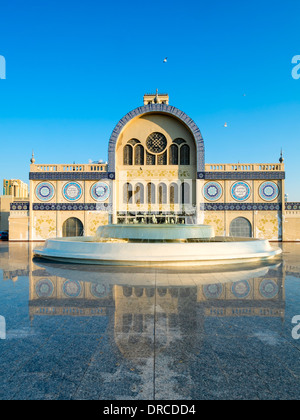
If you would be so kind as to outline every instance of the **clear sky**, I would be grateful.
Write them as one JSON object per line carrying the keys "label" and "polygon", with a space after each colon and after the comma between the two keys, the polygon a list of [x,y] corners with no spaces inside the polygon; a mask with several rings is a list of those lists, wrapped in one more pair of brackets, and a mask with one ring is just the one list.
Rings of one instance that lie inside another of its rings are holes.
{"label": "clear sky", "polygon": [[[201,0],[125,1],[11,0],[0,5],[0,53],[6,60],[6,80],[0,80],[0,178],[19,178],[28,183],[29,162],[33,148],[37,163],[86,163],[91,160],[107,159],[108,140],[115,125],[129,111],[143,104],[143,94],[158,91],[170,94],[170,103],[188,114],[200,128],[205,142],[207,163],[273,163],[278,161],[281,147],[284,151],[287,175],[286,188],[290,201],[300,201],[299,169],[300,165],[300,81],[292,78],[292,58],[300,53],[300,0],[205,1]],[[169,62],[162,63],[166,56]]]}

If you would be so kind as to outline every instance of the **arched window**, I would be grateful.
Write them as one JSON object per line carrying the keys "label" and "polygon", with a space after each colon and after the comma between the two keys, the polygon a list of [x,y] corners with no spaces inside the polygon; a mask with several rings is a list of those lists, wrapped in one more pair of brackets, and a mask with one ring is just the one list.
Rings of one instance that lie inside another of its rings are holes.
{"label": "arched window", "polygon": [[135,203],[138,204],[144,204],[144,188],[143,184],[139,183],[135,185]]}
{"label": "arched window", "polygon": [[173,143],[178,144],[176,145],[180,146],[185,143],[186,143],[186,140],[185,140],[181,138],[178,138],[174,140]]}
{"label": "arched window", "polygon": [[249,220],[243,217],[238,217],[231,222],[230,227],[230,236],[235,237],[252,237],[252,228],[251,224]]}
{"label": "arched window", "polygon": [[82,222],[77,218],[76,218],[73,217],[66,220],[63,225],[63,237],[74,237],[83,236],[84,230]]}
{"label": "arched window", "polygon": [[178,204],[178,185],[174,183],[172,183],[170,187],[170,204]]}
{"label": "arched window", "polygon": [[190,165],[190,148],[189,146],[185,144],[180,149],[180,165]]}
{"label": "arched window", "polygon": [[181,186],[181,204],[190,204],[190,186],[189,184],[184,182]]}
{"label": "arched window", "polygon": [[144,165],[144,147],[142,145],[138,144],[135,148],[135,165]]}
{"label": "arched window", "polygon": [[151,154],[148,152],[146,152],[146,165],[155,165],[156,163],[156,156]]}
{"label": "arched window", "polygon": [[147,186],[147,203],[150,204],[155,204],[155,185],[152,183],[148,183]]}
{"label": "arched window", "polygon": [[170,147],[169,152],[169,164],[172,165],[178,165],[178,146],[176,144],[172,144]]}
{"label": "arched window", "polygon": [[132,146],[127,144],[124,148],[123,153],[123,164],[126,165],[132,165],[133,163],[133,150]]}
{"label": "arched window", "polygon": [[164,183],[160,183],[158,189],[158,203],[161,204],[166,204],[167,202],[167,187]]}
{"label": "arched window", "polygon": [[132,138],[134,139],[129,140],[128,143],[129,144],[133,146],[133,148],[136,144],[140,144],[140,141],[136,139]]}
{"label": "arched window", "polygon": [[167,165],[167,151],[165,152],[157,157],[157,164],[160,165]]}
{"label": "arched window", "polygon": [[125,183],[123,189],[123,194],[124,204],[132,204],[133,191],[132,186],[130,183]]}

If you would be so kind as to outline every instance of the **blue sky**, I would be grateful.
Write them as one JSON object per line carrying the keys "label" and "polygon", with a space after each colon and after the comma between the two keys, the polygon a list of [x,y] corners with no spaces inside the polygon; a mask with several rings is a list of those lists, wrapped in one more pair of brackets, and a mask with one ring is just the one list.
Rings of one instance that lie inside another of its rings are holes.
{"label": "blue sky", "polygon": [[[142,104],[143,94],[158,91],[170,93],[170,103],[186,112],[199,126],[205,141],[207,163],[278,162],[281,146],[284,150],[287,176],[286,188],[290,201],[300,201],[299,170],[300,144],[300,81],[292,78],[292,57],[300,54],[300,33],[299,28],[300,0],[277,1],[255,0],[249,2],[233,1],[140,1],[120,2],[45,0],[11,0],[0,5],[0,54],[6,58],[7,78],[0,81],[0,178],[19,178],[27,182],[31,152],[34,148],[37,163],[86,163],[90,160],[107,159],[108,140],[115,125],[126,113]],[[167,55],[168,64],[161,62]],[[228,121],[228,129],[222,126]]]}

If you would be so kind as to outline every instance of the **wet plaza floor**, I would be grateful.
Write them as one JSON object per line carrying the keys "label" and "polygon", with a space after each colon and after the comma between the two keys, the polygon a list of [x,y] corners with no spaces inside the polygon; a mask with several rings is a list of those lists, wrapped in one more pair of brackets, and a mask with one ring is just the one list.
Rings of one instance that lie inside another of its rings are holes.
{"label": "wet plaza floor", "polygon": [[295,316],[300,315],[300,244],[283,244],[283,257],[269,264],[234,267],[212,267],[208,269],[142,269],[58,264],[32,259],[32,243],[0,243],[0,400],[18,399],[170,400],[237,399],[300,399],[300,328],[291,322]]}

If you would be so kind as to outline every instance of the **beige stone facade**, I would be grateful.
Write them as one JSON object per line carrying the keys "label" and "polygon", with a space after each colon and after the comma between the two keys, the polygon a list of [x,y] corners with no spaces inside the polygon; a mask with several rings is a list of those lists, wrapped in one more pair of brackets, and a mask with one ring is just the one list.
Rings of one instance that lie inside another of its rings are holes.
{"label": "beige stone facade", "polygon": [[252,236],[276,241],[300,239],[300,218],[296,209],[292,215],[284,198],[285,171],[283,161],[269,164],[205,164],[204,140],[198,127],[185,113],[170,105],[168,95],[155,95],[144,96],[144,105],[126,115],[116,126],[109,141],[108,152],[108,163],[74,165],[38,164],[32,159],[30,169],[30,201],[22,206],[15,203],[11,204],[10,227],[10,240],[39,241],[54,237],[86,235],[93,236],[99,225],[110,223],[203,223],[213,225],[218,236]]}
{"label": "beige stone facade", "polygon": [[8,180],[4,179],[3,182],[3,194],[8,196],[12,196],[14,198],[24,198],[24,199],[28,198],[28,185],[22,181],[18,179],[12,179]]}

